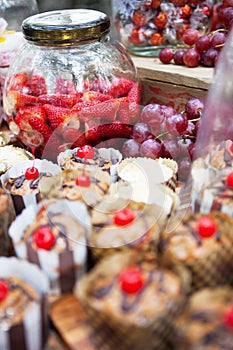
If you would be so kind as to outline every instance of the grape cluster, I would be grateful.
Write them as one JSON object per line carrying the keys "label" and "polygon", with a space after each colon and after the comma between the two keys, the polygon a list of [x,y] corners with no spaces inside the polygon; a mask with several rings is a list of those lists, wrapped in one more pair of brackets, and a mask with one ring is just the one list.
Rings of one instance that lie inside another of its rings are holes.
{"label": "grape cluster", "polygon": [[232,0],[224,0],[224,2],[218,3],[214,12],[213,23],[209,34],[201,35],[197,29],[191,28],[186,29],[182,36],[182,40],[186,48],[179,48],[174,51],[171,47],[167,47],[160,50],[159,55],[159,59],[162,63],[167,64],[173,62],[177,65],[184,65],[191,68],[201,65],[207,67],[215,67],[221,50],[225,43],[229,32],[233,25],[233,11]]}
{"label": "grape cluster", "polygon": [[197,134],[204,105],[204,102],[200,99],[195,97],[188,100],[183,111],[178,111],[173,107],[165,105],[153,103],[145,105],[142,109],[140,119],[132,128],[130,138],[124,142],[122,149],[123,157],[146,157],[155,159],[160,157],[171,158],[177,161],[179,168],[179,177],[181,181],[185,180],[189,172],[195,145],[196,136]]}

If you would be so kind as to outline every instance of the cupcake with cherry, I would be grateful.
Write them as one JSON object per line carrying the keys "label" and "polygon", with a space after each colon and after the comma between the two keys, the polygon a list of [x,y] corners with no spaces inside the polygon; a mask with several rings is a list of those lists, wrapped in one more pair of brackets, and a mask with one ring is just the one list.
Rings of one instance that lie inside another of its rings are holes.
{"label": "cupcake with cherry", "polygon": [[141,254],[146,258],[150,260],[157,259],[157,248],[160,236],[161,233],[166,223],[166,215],[162,208],[154,204],[149,205],[149,204],[142,203],[112,195],[106,195],[91,211],[91,219],[92,227],[88,241],[89,248],[95,261],[115,252],[131,249],[136,251]]}
{"label": "cupcake with cherry", "polygon": [[85,145],[64,151],[59,154],[57,159],[58,163],[63,170],[68,169],[74,170],[77,169],[83,169],[85,166],[85,169],[94,168],[92,167],[98,168],[109,173],[113,181],[116,180],[116,175],[117,177],[116,170],[117,166],[122,159],[122,155],[119,150],[112,148],[100,148],[92,147],[91,145],[85,144]]}
{"label": "cupcake with cherry", "polygon": [[132,251],[126,251],[113,254],[103,259],[86,274],[75,290],[75,294],[87,312],[88,318],[93,329],[93,340],[95,345],[99,348],[104,348],[107,350],[119,348],[123,350],[131,349],[140,350],[146,347],[147,350],[158,349],[167,349],[170,338],[172,334],[172,321],[182,310],[187,300],[187,295],[190,288],[190,282],[189,273],[180,266],[168,268],[154,262],[143,259],[142,255]]}
{"label": "cupcake with cherry", "polygon": [[180,350],[189,350],[193,349],[208,350],[217,349],[215,350],[232,349],[233,339],[233,289],[228,286],[220,286],[222,287],[206,288],[196,292],[190,297],[187,305],[181,315],[179,316],[174,324],[175,332],[174,339],[175,345],[175,349]]}
{"label": "cupcake with cherry", "polygon": [[178,221],[174,228],[169,232],[165,230],[162,234],[160,245],[160,249],[161,257],[165,264],[167,261],[169,264],[180,263],[190,270],[192,277],[192,292],[205,287],[212,287],[225,284],[230,284],[232,280],[232,255],[233,257],[232,232],[233,218],[224,213],[213,211],[208,214],[197,213],[185,215],[182,220]]}
{"label": "cupcake with cherry", "polygon": [[76,282],[86,271],[87,256],[86,237],[90,228],[90,219],[85,205],[80,201],[69,201],[62,199],[60,200],[45,201],[34,205],[32,204],[23,210],[22,212],[11,225],[9,229],[9,234],[12,240],[13,246],[17,257],[28,261],[35,264],[43,270],[48,277],[50,282],[49,294],[52,296],[57,296],[64,293],[71,292]]}
{"label": "cupcake with cherry", "polygon": [[5,173],[1,177],[1,181],[3,188],[11,195],[14,205],[17,216],[22,210],[30,204],[40,202],[40,197],[39,184],[41,179],[50,177],[54,175],[59,173],[61,170],[59,166],[51,162],[46,160],[34,159],[21,162],[13,166]]}

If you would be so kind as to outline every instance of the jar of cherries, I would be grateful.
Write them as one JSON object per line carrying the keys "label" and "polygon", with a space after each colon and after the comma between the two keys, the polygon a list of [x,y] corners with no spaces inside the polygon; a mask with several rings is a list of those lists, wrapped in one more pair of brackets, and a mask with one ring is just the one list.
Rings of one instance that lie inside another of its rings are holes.
{"label": "jar of cherries", "polygon": [[160,49],[167,46],[172,47],[177,46],[182,44],[182,37],[184,32],[189,28],[196,28],[202,35],[207,32],[210,27],[211,23],[214,0],[173,0],[169,1],[165,0],[114,0],[112,3],[114,23],[120,38],[123,43],[132,54],[143,56],[152,56],[157,57]]}

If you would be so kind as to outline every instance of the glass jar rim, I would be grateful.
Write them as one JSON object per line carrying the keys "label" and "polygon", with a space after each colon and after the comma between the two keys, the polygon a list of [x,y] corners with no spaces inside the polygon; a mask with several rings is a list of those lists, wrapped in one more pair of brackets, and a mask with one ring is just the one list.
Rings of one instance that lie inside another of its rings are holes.
{"label": "glass jar rim", "polygon": [[110,31],[110,19],[108,15],[100,11],[89,9],[70,9],[66,10],[58,10],[46,12],[34,15],[27,18],[22,22],[22,31],[24,36],[27,41],[40,45],[53,45],[60,46],[76,44],[83,44],[84,42],[95,41],[107,35]]}

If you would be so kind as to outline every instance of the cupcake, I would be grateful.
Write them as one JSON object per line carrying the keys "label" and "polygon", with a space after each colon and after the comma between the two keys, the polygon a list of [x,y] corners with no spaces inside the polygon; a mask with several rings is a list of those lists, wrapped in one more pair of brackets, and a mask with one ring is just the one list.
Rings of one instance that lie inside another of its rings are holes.
{"label": "cupcake", "polygon": [[100,259],[107,255],[117,251],[128,249],[136,250],[139,254],[144,253],[148,259],[156,259],[157,255],[157,248],[160,236],[166,222],[166,216],[161,207],[157,206],[154,204],[148,205],[148,204],[136,202],[132,200],[123,199],[116,196],[107,195],[106,197],[91,210],[91,219],[92,227],[88,241],[88,245],[95,259]]}
{"label": "cupcake", "polygon": [[148,204],[149,205],[154,204],[161,208],[162,211],[169,217],[175,210],[179,204],[179,198],[177,194],[167,186],[163,184],[154,184],[149,181],[147,177],[143,177],[145,178],[129,182],[120,180],[112,184],[109,189],[110,194],[118,197],[123,199],[132,200],[136,202]]}
{"label": "cupcake", "polygon": [[27,160],[33,159],[33,155],[29,152],[21,148],[13,146],[14,145],[8,145],[6,146],[0,147],[0,174],[2,174],[6,172],[10,167]]}
{"label": "cupcake", "polygon": [[8,256],[10,252],[10,242],[8,232],[9,227],[15,218],[15,212],[13,204],[11,198],[7,192],[2,188],[0,188],[0,256]]}
{"label": "cupcake", "polygon": [[85,308],[94,331],[93,338],[98,349],[118,349],[122,350],[127,349],[141,350],[145,348],[151,350],[169,349],[168,344],[171,328],[172,321],[181,311],[185,303],[189,289],[189,275],[186,270],[180,267],[166,268],[142,259],[141,255],[134,252],[124,252],[116,253],[103,259],[92,269],[83,278],[78,286],[76,287],[74,292],[78,299]]}
{"label": "cupcake", "polygon": [[16,219],[9,228],[9,234],[12,239],[14,247],[17,257],[27,260],[39,266],[48,275],[50,282],[50,295],[59,295],[63,293],[72,292],[75,283],[86,270],[87,249],[86,246],[86,236],[90,227],[90,220],[85,205],[79,201],[68,201],[64,199],[62,200],[45,202],[38,204],[28,206]]}
{"label": "cupcake", "polygon": [[62,171],[54,176],[49,178],[45,178],[40,182],[39,187],[40,193],[42,198],[46,199],[59,198],[65,198],[69,200],[81,200],[86,204],[88,208],[92,208],[95,205],[102,200],[103,197],[108,191],[111,181],[110,175],[107,172],[94,168],[83,169],[67,169]]}
{"label": "cupcake", "polygon": [[222,287],[209,288],[205,288],[194,293],[190,298],[187,306],[182,314],[178,318],[174,324],[175,330],[174,343],[175,341],[175,349],[180,350],[215,350],[232,349],[233,339],[233,289],[227,286],[220,286]]}
{"label": "cupcake", "polygon": [[164,184],[170,188],[175,191],[176,187],[176,183],[178,167],[177,163],[171,159],[161,158],[155,159],[139,157],[133,158],[126,158],[120,162],[117,169],[118,175],[120,179],[133,184],[140,182],[148,182],[152,184],[152,186],[158,184]]}
{"label": "cupcake", "polygon": [[48,288],[48,282],[47,278],[38,267],[25,261],[21,261],[13,256],[12,258],[0,257],[0,263],[1,267],[0,274],[0,348],[6,350],[24,349],[27,350],[41,350],[46,343],[48,332],[48,309],[46,299]]}
{"label": "cupcake", "polygon": [[189,269],[192,275],[192,291],[207,287],[215,286],[223,284],[229,284],[232,279],[232,262],[233,252],[232,235],[233,219],[226,214],[214,211],[207,215],[199,213],[185,215],[182,220],[173,226],[173,230],[169,233],[165,231],[161,234],[160,251],[163,262],[171,264],[180,263]]}
{"label": "cupcake", "polygon": [[112,181],[115,181],[117,177],[117,173],[116,170],[117,166],[122,159],[122,154],[117,149],[111,148],[96,148],[89,145],[86,145],[72,149],[69,149],[59,154],[57,159],[58,163],[62,169],[83,169],[85,166],[85,169],[96,167],[104,171],[106,171],[110,174]]}
{"label": "cupcake", "polygon": [[28,160],[15,165],[10,168],[6,173],[1,176],[1,181],[3,188],[11,195],[14,205],[17,216],[23,209],[30,204],[34,204],[40,201],[40,195],[38,187],[39,183],[43,177],[50,177],[55,174],[59,173],[61,171],[58,165],[46,160],[35,159],[33,160]]}

